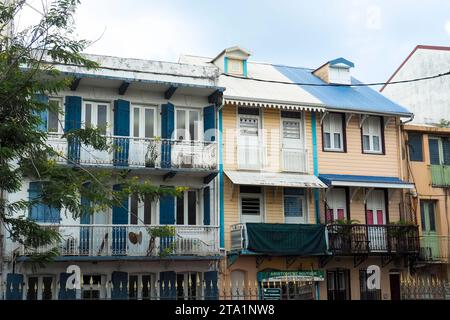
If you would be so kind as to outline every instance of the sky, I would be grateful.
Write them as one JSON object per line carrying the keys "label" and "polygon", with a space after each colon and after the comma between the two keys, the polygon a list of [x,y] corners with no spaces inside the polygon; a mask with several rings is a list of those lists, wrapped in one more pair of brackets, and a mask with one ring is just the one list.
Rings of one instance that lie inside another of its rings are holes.
{"label": "sky", "polygon": [[[176,62],[181,54],[188,54],[213,57],[225,48],[238,45],[252,52],[251,61],[315,68],[332,59],[343,57],[355,63],[352,75],[365,82],[385,82],[417,44],[450,46],[450,0],[342,0],[338,1],[326,0],[295,1],[283,0],[230,0],[224,1],[200,0],[82,0],[75,17],[78,36],[94,42],[84,51],[90,53]],[[38,13],[31,9],[20,18],[21,24],[31,21]],[[42,0],[28,0],[34,8],[39,9]]]}

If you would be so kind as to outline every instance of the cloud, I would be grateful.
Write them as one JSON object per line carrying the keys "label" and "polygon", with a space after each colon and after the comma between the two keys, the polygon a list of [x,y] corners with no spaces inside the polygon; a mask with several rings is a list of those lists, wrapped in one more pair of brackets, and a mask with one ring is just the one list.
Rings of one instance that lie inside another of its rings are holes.
{"label": "cloud", "polygon": [[367,8],[366,15],[366,27],[369,29],[373,30],[377,30],[381,29],[381,10],[380,6],[372,5]]}
{"label": "cloud", "polygon": [[445,29],[446,33],[450,36],[450,20],[447,20],[445,24]]}

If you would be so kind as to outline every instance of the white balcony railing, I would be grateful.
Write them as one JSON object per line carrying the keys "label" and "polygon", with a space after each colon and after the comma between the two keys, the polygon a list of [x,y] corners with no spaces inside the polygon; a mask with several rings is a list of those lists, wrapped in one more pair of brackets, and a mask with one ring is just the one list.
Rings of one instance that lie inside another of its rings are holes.
{"label": "white balcony railing", "polygon": [[57,229],[61,235],[62,239],[60,243],[34,248],[21,249],[21,255],[29,255],[33,253],[44,253],[56,246],[59,250],[61,256],[154,256],[179,255],[191,255],[206,256],[219,254],[218,237],[218,226],[173,225],[168,227],[173,227],[174,232],[169,236],[156,236],[153,232],[160,231],[162,226],[154,225],[143,226],[133,225],[53,225],[45,227]]}
{"label": "white balcony railing", "polygon": [[142,167],[165,168],[191,168],[213,170],[217,168],[217,144],[213,142],[160,139],[141,138],[114,136],[107,136],[107,142],[111,147],[106,151],[99,151],[87,146],[74,142],[70,143],[59,134],[49,134],[48,139],[48,144],[56,150],[61,155],[54,160],[66,163],[68,158],[72,161],[82,164],[99,165],[124,165]]}
{"label": "white balcony railing", "polygon": [[282,148],[282,170],[286,172],[297,172],[304,173],[308,172],[308,153],[306,149],[300,149]]}

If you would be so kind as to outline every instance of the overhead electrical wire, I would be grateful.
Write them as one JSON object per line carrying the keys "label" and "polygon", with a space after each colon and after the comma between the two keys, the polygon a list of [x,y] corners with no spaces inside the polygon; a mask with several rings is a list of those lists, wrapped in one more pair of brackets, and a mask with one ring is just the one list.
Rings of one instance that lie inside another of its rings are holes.
{"label": "overhead electrical wire", "polygon": [[438,74],[430,76],[396,81],[385,82],[363,83],[346,84],[324,83],[314,83],[292,82],[284,81],[272,80],[257,78],[252,78],[235,75],[232,74],[222,73],[222,75],[233,78],[236,78],[244,80],[250,80],[254,81],[271,83],[291,85],[316,86],[321,86],[328,87],[332,86],[341,87],[355,87],[378,86],[394,84],[408,83],[426,80],[438,78],[445,76],[450,75],[450,71]]}

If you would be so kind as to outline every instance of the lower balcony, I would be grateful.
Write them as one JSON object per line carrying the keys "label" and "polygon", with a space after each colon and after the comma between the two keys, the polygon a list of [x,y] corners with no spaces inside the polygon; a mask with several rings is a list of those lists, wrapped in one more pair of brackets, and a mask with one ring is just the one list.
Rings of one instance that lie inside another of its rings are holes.
{"label": "lower balcony", "polygon": [[147,226],[129,225],[58,225],[45,227],[58,229],[62,238],[61,242],[54,245],[42,246],[32,249],[21,249],[21,255],[27,256],[33,253],[43,253],[55,247],[59,249],[60,256],[76,256],[99,257],[117,256],[162,258],[168,256],[210,256],[219,254],[218,237],[218,227],[212,226],[177,225],[163,226],[151,225]]}
{"label": "lower balcony", "polygon": [[418,254],[419,250],[419,242],[418,227],[411,225],[400,226],[398,225],[374,225],[352,224],[332,224],[327,226],[328,232],[328,240],[329,250],[336,255],[359,255],[370,254],[374,255],[393,254],[405,255],[412,254]]}
{"label": "lower balcony", "polygon": [[325,226],[316,224],[282,224],[266,223],[244,223],[231,226],[231,249],[242,253],[246,252],[256,254],[286,256],[290,255],[307,256],[322,255],[327,253],[326,241]]}
{"label": "lower balcony", "polygon": [[449,263],[450,236],[430,235],[421,235],[420,238],[420,260],[431,263]]}
{"label": "lower balcony", "polygon": [[217,156],[216,143],[212,142],[179,140],[125,137],[113,136],[107,136],[107,142],[111,147],[106,151],[99,151],[75,141],[69,141],[58,134],[51,134],[48,138],[48,144],[61,155],[55,159],[59,163],[69,163],[73,162],[88,165],[98,165],[125,166],[145,168],[168,169],[184,169],[217,170]]}

